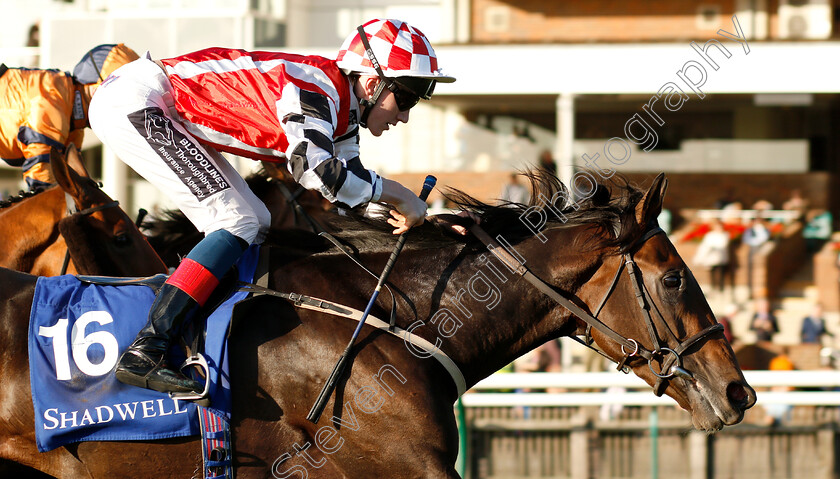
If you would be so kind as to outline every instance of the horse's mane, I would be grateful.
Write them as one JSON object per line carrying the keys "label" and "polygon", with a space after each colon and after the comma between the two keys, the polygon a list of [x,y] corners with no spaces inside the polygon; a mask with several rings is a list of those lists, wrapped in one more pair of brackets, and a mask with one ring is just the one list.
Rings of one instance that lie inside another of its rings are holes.
{"label": "horse's mane", "polygon": [[[492,236],[502,234],[507,241],[515,243],[535,234],[526,224],[539,225],[543,216],[546,222],[542,229],[590,226],[593,235],[600,234],[601,240],[591,243],[606,247],[627,247],[643,233],[635,218],[635,208],[645,192],[618,174],[598,183],[593,194],[581,200],[570,199],[569,189],[553,174],[540,169],[526,171],[521,174],[530,182],[531,200],[526,204],[504,201],[493,203],[483,202],[456,188],[445,187],[442,194],[452,205],[452,210],[460,210],[478,218],[482,228]],[[384,216],[373,218],[365,216],[361,208],[351,209],[337,209],[326,217],[327,229],[343,242],[359,252],[385,251],[392,249],[396,239]],[[179,210],[168,210],[142,224],[153,247],[159,252],[178,249],[177,244],[195,245],[202,236]],[[271,230],[264,244],[308,254],[330,251],[333,247],[326,240],[311,232],[295,229]],[[406,248],[439,248],[461,243],[475,243],[475,238],[455,234],[446,226],[428,221],[422,225],[412,229]],[[261,169],[246,178],[247,183],[259,198],[274,180]],[[448,215],[447,221],[468,225],[472,220]],[[590,178],[597,178],[598,174],[591,174]]]}
{"label": "horse's mane", "polygon": [[20,190],[18,195],[13,195],[6,198],[7,199],[0,200],[0,209],[10,207],[19,202],[23,200],[34,196],[41,192],[46,191],[50,187],[39,187],[35,189],[28,191]]}
{"label": "horse's mane", "polygon": [[[480,226],[492,236],[502,234],[507,241],[515,243],[535,234],[526,223],[541,224],[541,215],[546,215],[544,229],[590,226],[593,234],[608,232],[596,243],[601,246],[626,247],[643,232],[635,219],[636,204],[643,198],[644,191],[632,185],[622,176],[616,174],[608,180],[597,184],[594,193],[579,202],[570,200],[569,190],[556,176],[543,170],[530,170],[523,173],[530,183],[531,201],[527,204],[504,201],[492,204],[481,201],[460,190],[450,187],[444,188],[443,195],[453,205],[452,210],[459,210],[479,219]],[[385,217],[371,218],[363,216],[361,210],[342,210],[327,222],[334,235],[361,253],[392,249],[396,239]],[[406,244],[406,248],[438,248],[460,243],[475,243],[475,238],[455,234],[445,225],[428,221],[422,225],[411,230],[411,239]],[[299,250],[309,248],[313,253],[328,250],[323,240],[315,240],[312,235],[282,231],[274,231],[269,234],[267,244]],[[461,224],[471,224],[472,220],[451,216],[446,219]]]}

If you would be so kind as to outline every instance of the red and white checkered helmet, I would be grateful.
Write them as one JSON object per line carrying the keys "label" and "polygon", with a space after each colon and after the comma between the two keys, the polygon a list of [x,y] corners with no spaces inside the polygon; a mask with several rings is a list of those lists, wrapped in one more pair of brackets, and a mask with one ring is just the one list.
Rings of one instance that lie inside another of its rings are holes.
{"label": "red and white checkered helmet", "polygon": [[[437,57],[426,36],[417,29],[400,20],[390,19],[375,19],[367,22],[363,26],[372,50],[385,76],[393,78],[402,77],[424,78],[445,83],[455,82],[455,78],[442,73],[437,64]],[[345,38],[336,59],[338,66],[346,71],[372,75],[377,75],[359,35],[357,31]]]}

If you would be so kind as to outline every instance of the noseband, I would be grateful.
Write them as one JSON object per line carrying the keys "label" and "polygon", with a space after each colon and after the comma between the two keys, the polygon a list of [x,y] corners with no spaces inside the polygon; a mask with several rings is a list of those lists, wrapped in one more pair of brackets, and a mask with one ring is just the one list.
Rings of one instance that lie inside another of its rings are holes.
{"label": "noseband", "polygon": [[[119,201],[115,200],[104,204],[81,210],[78,210],[76,206],[73,198],[70,194],[65,192],[65,197],[67,208],[68,217],[76,215],[80,215],[85,216],[106,209],[119,206]],[[68,246],[60,273],[61,275],[65,274],[69,265],[70,257],[69,247]]]}
{"label": "noseband", "polygon": [[[587,312],[535,275],[509,252],[477,225],[473,225],[470,230],[489,250],[512,271],[521,276],[538,289],[582,320],[587,323],[585,341],[573,335],[572,338],[593,349],[612,360],[602,352],[592,347],[591,328],[594,328],[620,345],[623,357],[616,368],[629,373],[625,363],[637,356],[645,358],[651,371],[657,378],[653,392],[658,396],[662,396],[667,380],[677,377],[694,381],[693,375],[682,367],[682,354],[692,346],[709,336],[723,330],[723,325],[716,323],[681,342],[666,325],[666,329],[673,340],[680,343],[673,348],[663,346],[651,315],[651,301],[643,282],[638,268],[633,258],[633,252],[651,238],[664,232],[659,226],[653,225],[623,253],[623,259],[618,268],[611,284],[593,315]],[[598,315],[617,285],[621,271],[626,266],[638,304],[644,315],[645,323],[653,345],[653,350],[647,349],[637,341],[623,336],[598,319]],[[658,373],[653,367],[653,362],[658,359],[662,359],[662,366]]]}

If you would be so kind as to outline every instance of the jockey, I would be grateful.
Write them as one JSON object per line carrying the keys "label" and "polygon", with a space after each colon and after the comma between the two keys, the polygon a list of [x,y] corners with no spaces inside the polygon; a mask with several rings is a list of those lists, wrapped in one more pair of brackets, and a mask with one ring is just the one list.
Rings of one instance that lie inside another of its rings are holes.
{"label": "jockey", "polygon": [[439,71],[435,54],[424,33],[399,20],[374,19],[361,26],[345,40],[335,60],[317,56],[211,48],[155,62],[149,54],[115,72],[99,88],[91,103],[91,126],[101,140],[138,173],[164,192],[206,237],[185,257],[157,294],[146,325],[118,362],[116,377],[124,383],[166,392],[201,392],[202,385],[169,368],[165,354],[178,327],[205,303],[223,276],[249,245],[261,242],[271,218],[264,204],[249,189],[243,179],[219,152],[224,151],[258,160],[284,162],[296,181],[308,189],[319,191],[326,199],[353,207],[376,200],[395,206],[388,221],[398,234],[423,221],[427,205],[404,186],[363,167],[359,157],[359,127],[365,127],[375,136],[409,118],[409,110],[421,99],[430,99],[436,83],[455,81]]}
{"label": "jockey", "polygon": [[114,45],[100,45],[87,52],[71,74],[57,70],[44,70],[0,67],[0,72],[6,71],[0,77],[0,111],[4,112],[0,118],[0,157],[11,166],[22,168],[24,180],[30,190],[49,185],[54,182],[49,165],[50,151],[55,148],[62,153],[70,143],[81,147],[84,134],[84,128],[88,126],[87,109],[92,94],[101,81],[117,68],[138,58],[134,51],[122,44]]}

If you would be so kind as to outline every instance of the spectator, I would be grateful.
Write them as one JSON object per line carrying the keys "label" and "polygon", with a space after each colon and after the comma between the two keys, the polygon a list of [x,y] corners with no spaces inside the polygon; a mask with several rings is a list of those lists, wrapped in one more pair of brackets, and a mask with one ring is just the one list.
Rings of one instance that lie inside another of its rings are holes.
{"label": "spectator", "polygon": [[[777,425],[790,419],[790,415],[792,407],[790,404],[772,403],[764,406],[766,414],[765,422],[767,426]],[[795,369],[793,364],[788,354],[787,348],[786,348],[769,362],[769,370],[774,371],[789,371]],[[786,392],[794,390],[789,386],[773,386],[770,391],[777,392]]]}
{"label": "spectator", "polygon": [[749,247],[747,257],[747,278],[749,298],[753,299],[753,268],[754,258],[760,247],[770,239],[770,233],[768,228],[764,219],[757,217],[750,222],[743,234],[741,241]]}
{"label": "spectator", "polygon": [[774,208],[773,204],[769,201],[764,199],[760,199],[752,205],[752,209],[757,211],[759,215],[765,211],[773,210]]}
{"label": "spectator", "polygon": [[[512,362],[513,368],[513,372],[521,373],[546,372],[561,372],[562,368],[561,361],[561,352],[559,339],[550,340],[516,359]],[[557,388],[549,388],[545,390],[526,388],[516,389],[516,392],[536,392],[559,393],[566,392],[565,389]],[[530,417],[531,407],[516,406],[513,411],[515,416],[526,418]]]}
{"label": "spectator", "polygon": [[[604,404],[600,407],[599,414],[599,419],[603,422],[612,421],[620,417],[624,409],[623,405],[619,403],[614,404]],[[627,392],[627,388],[617,385],[613,385],[606,388],[604,392],[613,397],[621,395]]]}
{"label": "spectator", "polygon": [[801,327],[801,342],[805,344],[821,344],[823,335],[833,336],[833,334],[827,331],[825,327],[822,305],[816,302],[810,315],[806,316],[803,320]]}
{"label": "spectator", "polygon": [[771,310],[769,300],[762,298],[755,300],[755,312],[751,322],[750,329],[755,332],[757,341],[762,342],[768,342],[772,341],[773,335],[779,332],[777,320]]}
{"label": "spectator", "polygon": [[772,358],[769,364],[769,370],[774,371],[785,371],[794,370],[794,366],[788,354],[787,348],[784,348],[781,353]]}
{"label": "spectator", "polygon": [[519,180],[519,173],[511,173],[509,176],[509,181],[505,184],[501,193],[501,200],[508,202],[522,204],[528,204],[530,198],[530,194],[528,190]]}
{"label": "spectator", "polygon": [[672,231],[672,214],[670,210],[663,207],[657,219],[657,221],[660,226],[660,228],[664,231],[666,235],[670,235]]}
{"label": "spectator", "polygon": [[560,372],[562,368],[561,346],[559,340],[550,340],[514,360],[513,365],[514,372]]}
{"label": "spectator", "polygon": [[808,201],[802,197],[801,190],[797,189],[793,189],[791,192],[791,195],[789,199],[785,201],[782,205],[782,210],[790,210],[804,212],[808,205]]}
{"label": "spectator", "polygon": [[752,220],[744,231],[742,241],[752,248],[758,248],[770,239],[770,231],[765,219],[761,218],[756,218]]}
{"label": "spectator", "polygon": [[29,47],[38,47],[40,44],[40,36],[39,23],[37,22],[30,26],[28,32],[26,46]]}
{"label": "spectator", "polygon": [[717,318],[718,322],[724,327],[723,333],[727,341],[731,344],[733,344],[736,338],[734,336],[731,329],[731,324],[738,312],[738,306],[732,302],[731,304],[727,305],[722,315]]}
{"label": "spectator", "polygon": [[[37,22],[30,26],[28,32],[26,46],[29,47],[36,47],[40,46],[40,30],[39,23]],[[37,68],[39,63],[39,55],[32,55],[27,63],[25,61],[27,67],[33,68]]]}
{"label": "spectator", "polygon": [[694,262],[699,265],[710,270],[711,274],[712,289],[723,293],[725,286],[725,281],[727,270],[729,263],[729,244],[730,238],[729,233],[725,231],[722,221],[719,219],[713,219],[710,225],[712,229],[705,234],[697,251],[694,258]]}
{"label": "spectator", "polygon": [[551,151],[546,149],[541,152],[539,159],[539,167],[555,175],[556,175],[557,169],[556,163],[552,155]]}
{"label": "spectator", "polygon": [[[764,406],[765,413],[764,426],[778,426],[781,424],[790,420],[792,407],[790,404],[776,403],[772,403]],[[774,386],[769,389],[773,392],[788,392],[793,390],[793,388],[789,386]]]}
{"label": "spectator", "polygon": [[733,188],[728,188],[724,196],[717,200],[714,205],[714,209],[729,209],[737,207],[737,209],[740,209],[740,202],[737,201],[734,190]]}
{"label": "spectator", "polygon": [[831,212],[826,210],[815,210],[808,213],[806,225],[803,230],[803,235],[808,252],[813,253],[819,250],[828,239],[829,241],[832,231],[833,218]]}

